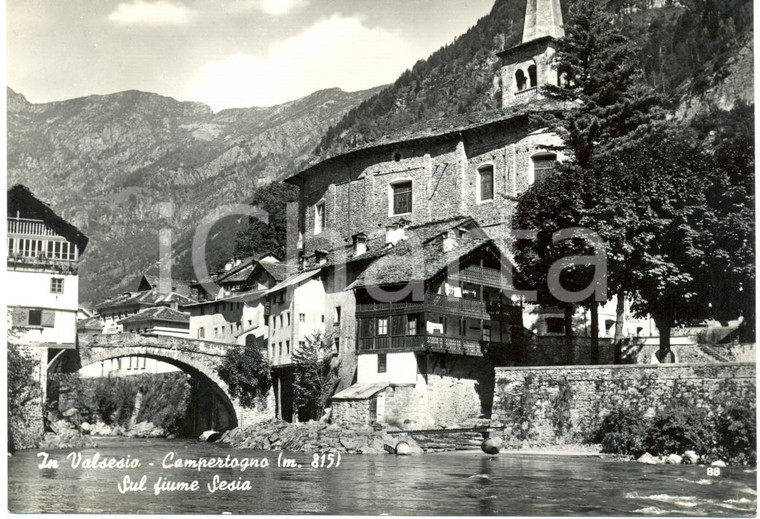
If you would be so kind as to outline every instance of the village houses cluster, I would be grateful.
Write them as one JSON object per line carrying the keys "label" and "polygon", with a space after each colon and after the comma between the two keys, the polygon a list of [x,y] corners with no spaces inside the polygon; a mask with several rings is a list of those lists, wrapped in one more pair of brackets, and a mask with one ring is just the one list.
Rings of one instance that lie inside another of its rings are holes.
{"label": "village houses cluster", "polygon": [[[399,130],[372,143],[323,161],[285,179],[300,189],[298,204],[299,248],[296,258],[254,257],[232,259],[212,280],[216,290],[208,291],[209,283],[175,281],[164,287],[156,276],[143,275],[135,291],[99,303],[93,312],[77,307],[76,263],[88,240],[20,185],[9,191],[9,269],[20,290],[12,290],[13,324],[24,331],[23,343],[34,343],[49,351],[43,362],[51,365],[59,351],[76,346],[77,335],[131,333],[169,336],[209,342],[264,345],[273,375],[274,415],[290,422],[300,419],[293,402],[293,355],[316,331],[329,339],[333,361],[339,368],[339,382],[332,400],[332,422],[340,424],[370,424],[379,422],[420,429],[450,425],[489,414],[493,396],[493,366],[614,363],[617,355],[611,341],[615,322],[615,301],[600,309],[599,334],[604,347],[593,353],[589,346],[588,317],[579,309],[571,351],[564,347],[565,325],[562,310],[538,307],[506,294],[511,221],[520,194],[552,173],[563,156],[556,151],[559,138],[536,123],[530,114],[562,112],[562,106],[541,96],[540,87],[546,84],[564,85],[569,78],[550,64],[557,39],[563,36],[560,0],[528,0],[521,44],[501,52],[502,109],[489,112],[451,117]],[[165,371],[177,368],[152,359],[125,357],[85,367],[84,377]],[[627,317],[624,335],[640,344],[657,344],[657,332],[650,320]],[[674,333],[674,344],[694,342],[693,333]],[[720,328],[728,336],[736,326]],[[657,362],[653,355],[639,361]],[[50,296],[42,303],[39,293]]]}

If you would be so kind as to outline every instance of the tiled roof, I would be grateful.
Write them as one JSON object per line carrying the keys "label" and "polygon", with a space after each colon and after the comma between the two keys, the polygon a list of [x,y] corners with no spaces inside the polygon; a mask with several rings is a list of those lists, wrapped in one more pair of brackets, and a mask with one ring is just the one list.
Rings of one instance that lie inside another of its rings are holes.
{"label": "tiled roof", "polygon": [[329,162],[335,159],[345,159],[372,149],[396,145],[401,143],[421,140],[447,138],[454,138],[463,132],[474,130],[491,125],[502,124],[517,118],[533,114],[550,113],[556,113],[567,109],[568,105],[552,100],[544,99],[504,109],[476,112],[441,118],[421,122],[398,129],[370,142],[336,155],[330,156],[323,160],[315,159],[306,169],[285,180],[288,180],[309,173],[317,164]]}
{"label": "tiled roof", "polygon": [[341,391],[333,396],[331,400],[365,400],[372,397],[381,391],[385,390],[390,384],[387,382],[376,382],[374,383],[357,383]]}
{"label": "tiled roof", "polygon": [[182,312],[166,307],[157,307],[147,309],[118,321],[119,324],[152,321],[164,321],[185,323],[189,323],[189,316]]}
{"label": "tiled roof", "polygon": [[88,243],[88,238],[76,227],[61,217],[48,205],[33,194],[29,188],[21,184],[16,184],[7,191],[7,215],[15,217],[17,213],[21,214],[23,218],[30,218],[44,221],[54,230],[62,236],[75,243],[79,248],[81,253],[83,253]]}
{"label": "tiled roof", "polygon": [[267,294],[271,294],[279,291],[290,286],[295,285],[320,273],[321,272],[321,268],[314,269],[296,274],[279,283],[269,290],[268,289]]}
{"label": "tiled roof", "polygon": [[216,299],[211,299],[204,301],[194,302],[186,304],[181,304],[182,308],[187,307],[207,305],[211,305],[216,303],[231,302],[239,302],[250,303],[255,302],[262,298],[267,292],[267,290],[251,290],[253,291],[241,292],[233,292],[234,295]]}
{"label": "tiled roof", "polygon": [[[408,227],[405,231],[407,237],[417,243],[425,244],[449,230],[463,227],[471,230],[471,234],[475,237],[486,237],[485,233],[480,229],[474,219],[468,216],[457,216],[449,218]],[[328,262],[322,267],[345,263],[362,262],[384,256],[391,250],[386,245],[384,232],[381,236],[370,238],[367,243],[367,252],[358,256],[353,256],[353,243],[339,249],[334,249],[328,253]]]}
{"label": "tiled roof", "polygon": [[493,244],[493,240],[486,238],[472,238],[474,239],[459,240],[453,250],[443,253],[439,241],[431,241],[419,247],[410,246],[406,240],[400,242],[381,257],[377,258],[370,266],[361,273],[353,283],[348,286],[347,290],[365,286],[393,285],[413,281],[425,281],[446,269],[448,265],[463,257],[488,243]]}
{"label": "tiled roof", "polygon": [[190,304],[196,301],[193,299],[174,292],[167,294],[160,294],[156,288],[146,291],[126,293],[101,303],[95,307],[99,310],[103,309],[133,305],[158,305],[176,302],[180,305]]}
{"label": "tiled roof", "polygon": [[77,321],[77,330],[103,330],[103,324],[99,317],[89,317],[91,318],[84,319]]}
{"label": "tiled roof", "polygon": [[275,280],[277,282],[283,281],[287,276],[287,264],[280,262],[259,262],[260,267],[267,271]]}

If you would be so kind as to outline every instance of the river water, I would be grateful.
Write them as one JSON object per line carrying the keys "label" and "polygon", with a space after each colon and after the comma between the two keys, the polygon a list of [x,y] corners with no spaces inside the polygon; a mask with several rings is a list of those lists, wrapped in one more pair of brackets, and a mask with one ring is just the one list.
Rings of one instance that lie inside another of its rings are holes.
{"label": "river water", "polygon": [[[599,458],[506,454],[488,456],[479,452],[445,453],[403,457],[388,455],[371,456],[342,455],[339,466],[312,469],[313,456],[304,454],[285,454],[301,467],[277,468],[278,452],[232,449],[225,445],[180,440],[101,439],[97,448],[80,450],[83,462],[74,469],[67,450],[48,452],[49,459],[59,461],[57,468],[39,468],[39,451],[20,452],[9,459],[8,499],[10,511],[29,512],[180,514],[185,513],[224,514],[491,515],[661,515],[754,516],[757,508],[756,471],[741,467],[723,468],[719,477],[708,476],[705,467],[682,465],[651,466]],[[226,457],[268,459],[268,468],[249,468],[242,473],[239,468],[176,468],[177,460]],[[83,468],[84,462],[97,452],[102,458],[139,458],[140,468],[122,469]],[[154,484],[161,478],[175,482],[198,482],[199,490],[154,493]],[[220,480],[249,483],[251,490],[209,490],[215,476]],[[145,490],[122,493],[118,490],[127,475],[135,483],[145,476]],[[164,459],[172,452],[174,466],[164,468]]]}

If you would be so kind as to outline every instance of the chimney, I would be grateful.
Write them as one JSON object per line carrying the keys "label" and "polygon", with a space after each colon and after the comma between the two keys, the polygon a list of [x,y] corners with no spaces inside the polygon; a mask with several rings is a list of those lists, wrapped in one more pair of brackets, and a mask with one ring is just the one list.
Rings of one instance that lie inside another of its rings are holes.
{"label": "chimney", "polygon": [[225,272],[231,270],[232,266],[233,268],[233,262],[231,261],[229,261],[225,264],[224,269]]}
{"label": "chimney", "polygon": [[441,241],[441,249],[443,253],[447,253],[453,251],[457,245],[457,241],[454,234],[454,231],[445,231],[441,236],[442,240]]}
{"label": "chimney", "polygon": [[386,237],[385,241],[387,246],[395,246],[398,242],[407,238],[406,234],[406,230],[408,226],[408,221],[403,219],[391,225],[386,227]]}
{"label": "chimney", "polygon": [[364,233],[358,233],[353,236],[353,256],[359,256],[367,252],[367,235]]}

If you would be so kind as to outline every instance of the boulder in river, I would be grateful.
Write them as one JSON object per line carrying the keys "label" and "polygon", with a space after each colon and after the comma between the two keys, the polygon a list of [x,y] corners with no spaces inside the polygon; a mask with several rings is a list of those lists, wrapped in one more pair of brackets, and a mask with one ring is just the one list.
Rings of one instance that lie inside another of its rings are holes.
{"label": "boulder in river", "polygon": [[695,451],[691,450],[688,450],[683,453],[683,459],[684,463],[693,464],[697,464],[699,459],[699,457]]}
{"label": "boulder in river", "polygon": [[637,459],[637,462],[645,464],[655,465],[662,464],[662,461],[648,453],[649,452],[645,452],[644,454]]}
{"label": "boulder in river", "polygon": [[202,433],[199,438],[200,441],[214,442],[221,438],[222,433],[212,430],[207,430]]}
{"label": "boulder in river", "polygon": [[716,460],[712,462],[711,465],[713,467],[725,468],[728,465],[722,460]]}
{"label": "boulder in river", "polygon": [[669,454],[665,459],[665,463],[668,464],[681,464],[683,459],[682,456],[680,456],[676,454]]}
{"label": "boulder in river", "polygon": [[499,453],[502,446],[501,438],[496,437],[494,438],[489,438],[485,440],[480,444],[481,448],[485,453],[495,455]]}
{"label": "boulder in river", "polygon": [[409,455],[410,453],[410,447],[408,443],[404,441],[400,441],[395,447],[395,454],[398,455]]}

